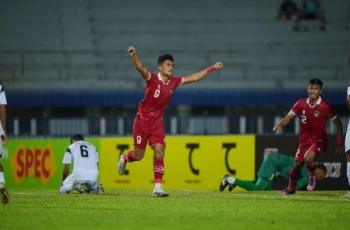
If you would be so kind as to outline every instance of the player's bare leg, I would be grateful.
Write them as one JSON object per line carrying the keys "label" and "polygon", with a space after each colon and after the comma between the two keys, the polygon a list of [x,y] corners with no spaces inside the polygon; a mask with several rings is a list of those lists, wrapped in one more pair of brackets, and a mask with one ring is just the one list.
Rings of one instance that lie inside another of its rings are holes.
{"label": "player's bare leg", "polygon": [[125,173],[126,164],[129,162],[138,161],[142,160],[144,156],[145,152],[145,149],[141,149],[135,146],[133,151],[130,151],[126,154],[122,154],[120,157],[118,165],[118,171],[120,175],[124,175]]}
{"label": "player's bare leg", "polygon": [[3,204],[7,204],[9,201],[9,195],[7,191],[5,181],[3,168],[1,164],[0,165],[0,192],[1,200]]}
{"label": "player's bare leg", "polygon": [[161,144],[154,144],[153,143],[152,148],[154,152],[154,178],[155,186],[153,192],[153,196],[156,197],[165,197],[169,196],[169,193],[165,192],[162,188],[162,184],[163,182],[162,178],[164,173],[164,162],[165,146]]}
{"label": "player's bare leg", "polygon": [[307,191],[314,191],[316,186],[316,178],[315,174],[316,164],[315,159],[316,157],[316,153],[312,151],[307,151],[304,158],[305,160],[306,167],[308,170],[310,174],[309,175],[309,179],[307,187]]}
{"label": "player's bare leg", "polygon": [[295,160],[295,164],[292,170],[290,171],[289,176],[289,182],[287,188],[281,191],[281,194],[284,195],[290,195],[295,193],[296,187],[296,182],[299,177],[300,171],[304,164],[305,163],[303,163],[296,161]]}

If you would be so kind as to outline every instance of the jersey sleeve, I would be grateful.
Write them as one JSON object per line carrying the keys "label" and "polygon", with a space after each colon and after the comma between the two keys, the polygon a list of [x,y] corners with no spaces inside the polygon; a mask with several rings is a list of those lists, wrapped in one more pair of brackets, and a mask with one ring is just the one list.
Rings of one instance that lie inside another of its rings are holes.
{"label": "jersey sleeve", "polygon": [[300,115],[301,113],[302,108],[301,107],[301,102],[300,100],[296,102],[293,106],[291,110],[291,112],[295,114],[296,115]]}
{"label": "jersey sleeve", "polygon": [[3,105],[7,105],[7,101],[5,91],[3,87],[3,85],[4,84],[0,83],[0,104]]}
{"label": "jersey sleeve", "polygon": [[65,164],[71,164],[72,160],[72,157],[71,150],[68,148],[65,153],[63,159],[62,163]]}
{"label": "jersey sleeve", "polygon": [[153,73],[150,73],[150,78],[147,80],[146,81],[147,85],[148,84],[152,82],[157,79],[157,75]]}

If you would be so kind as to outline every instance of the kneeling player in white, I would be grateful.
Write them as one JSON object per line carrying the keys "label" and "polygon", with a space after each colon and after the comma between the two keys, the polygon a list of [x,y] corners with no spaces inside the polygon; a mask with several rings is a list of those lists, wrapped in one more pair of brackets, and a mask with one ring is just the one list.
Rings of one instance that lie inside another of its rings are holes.
{"label": "kneeling player in white", "polygon": [[[346,133],[345,142],[345,151],[347,159],[347,176],[349,184],[349,188],[350,186],[350,118],[349,121]],[[350,86],[349,84],[347,91],[347,106],[350,114]],[[347,197],[350,197],[350,192],[349,190],[345,196]]]}
{"label": "kneeling player in white", "polygon": [[[0,83],[0,158],[1,158],[5,155],[4,152],[5,152],[2,146],[2,144],[6,143],[7,139],[6,129],[7,121],[7,111],[6,109],[7,101],[4,89],[2,83]],[[6,205],[9,201],[9,195],[7,191],[5,181],[4,170],[2,165],[0,162],[0,194],[1,202]]]}
{"label": "kneeling player in white", "polygon": [[[64,155],[63,162],[64,166],[63,175],[63,183],[60,189],[60,193],[68,193],[76,189],[79,192],[103,192],[102,187],[98,183],[98,177],[99,173],[98,168],[98,153],[95,146],[85,141],[82,135],[76,133],[71,139],[71,144],[66,151]],[[72,174],[69,175],[69,170],[72,160],[74,164]]]}

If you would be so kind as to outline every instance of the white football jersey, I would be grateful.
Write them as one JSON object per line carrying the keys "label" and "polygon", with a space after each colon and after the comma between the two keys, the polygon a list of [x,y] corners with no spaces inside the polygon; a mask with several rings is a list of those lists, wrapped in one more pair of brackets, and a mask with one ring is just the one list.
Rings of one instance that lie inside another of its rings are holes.
{"label": "white football jersey", "polygon": [[7,105],[7,101],[5,91],[3,87],[3,85],[4,84],[0,83],[0,104],[5,105]]}
{"label": "white football jersey", "polygon": [[72,174],[78,175],[79,179],[84,180],[84,179],[88,180],[94,178],[90,178],[89,173],[91,175],[95,175],[96,172],[98,172],[98,166],[99,158],[98,153],[95,146],[85,141],[77,141],[70,145],[66,151],[63,160],[63,164],[71,164],[73,161],[73,170]]}
{"label": "white football jersey", "polygon": [[[348,125],[345,138],[345,152],[346,152],[350,151],[350,119],[349,117]],[[347,89],[347,95],[349,98],[350,94],[350,84]]]}

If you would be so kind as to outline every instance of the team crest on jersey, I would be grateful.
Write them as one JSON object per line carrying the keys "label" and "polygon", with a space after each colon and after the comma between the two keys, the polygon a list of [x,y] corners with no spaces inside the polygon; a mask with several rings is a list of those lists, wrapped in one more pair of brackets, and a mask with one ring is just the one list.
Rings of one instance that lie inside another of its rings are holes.
{"label": "team crest on jersey", "polygon": [[314,117],[317,118],[319,117],[320,113],[320,111],[314,111],[313,114]]}

